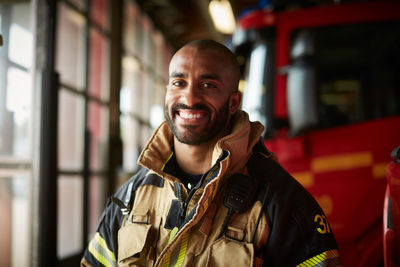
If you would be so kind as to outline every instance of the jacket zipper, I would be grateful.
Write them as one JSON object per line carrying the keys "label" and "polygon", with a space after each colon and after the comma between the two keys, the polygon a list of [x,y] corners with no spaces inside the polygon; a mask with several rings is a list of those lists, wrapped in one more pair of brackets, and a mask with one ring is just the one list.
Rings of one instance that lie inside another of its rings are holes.
{"label": "jacket zipper", "polygon": [[[186,213],[188,205],[191,199],[197,190],[201,187],[204,182],[204,180],[208,175],[208,174],[216,169],[220,162],[220,160],[217,160],[217,161],[212,168],[209,169],[201,178],[199,183],[194,187],[190,190],[187,198],[186,201],[182,201],[182,198],[181,201],[181,207],[179,213],[178,223],[178,227],[181,228],[182,224],[184,221],[186,217]],[[179,186],[182,191],[182,183],[179,183]]]}
{"label": "jacket zipper", "polygon": [[[186,217],[186,213],[188,204],[190,201],[190,200],[199,187],[195,186],[192,190],[191,189],[186,200],[184,201],[183,202],[181,198],[181,206],[178,215],[178,227],[181,228],[182,224],[184,221]],[[181,191],[182,189],[181,184],[178,185],[181,187]]]}

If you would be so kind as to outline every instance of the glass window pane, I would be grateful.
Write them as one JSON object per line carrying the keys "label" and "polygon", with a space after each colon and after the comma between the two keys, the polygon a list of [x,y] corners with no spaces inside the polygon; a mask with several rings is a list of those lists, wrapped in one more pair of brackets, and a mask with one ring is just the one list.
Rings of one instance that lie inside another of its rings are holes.
{"label": "glass window pane", "polygon": [[[150,112],[152,104],[155,100],[154,99],[154,95],[155,87],[154,78],[151,74],[147,72],[142,72],[143,77],[142,96],[142,106],[140,112],[140,116],[144,121],[149,122],[150,118]],[[146,88],[145,90],[143,89]]]}
{"label": "glass window pane", "polygon": [[57,253],[59,258],[65,258],[69,256],[80,252],[83,248],[83,204],[84,206],[83,197],[83,177],[79,176],[60,176],[58,179],[58,237],[57,244],[58,242]]}
{"label": "glass window pane", "polygon": [[[398,48],[400,44],[400,22],[381,22],[377,23],[358,24],[343,26],[325,27],[310,29],[315,39],[315,51],[310,60],[305,62],[311,67],[316,69],[316,85],[320,118],[320,126],[324,128],[360,122],[400,114],[400,106],[399,102],[400,96],[399,83],[400,53]],[[306,66],[300,58],[296,60]],[[294,37],[302,32],[295,32]],[[295,58],[293,64],[297,63]]]}
{"label": "glass window pane", "polygon": [[28,173],[24,175],[22,174],[14,175],[12,182],[12,191],[13,195],[12,208],[12,255],[12,266],[29,266],[30,257],[30,250],[29,242],[25,242],[30,239],[30,221],[31,221],[29,217],[31,205],[29,190],[29,175]]}
{"label": "glass window pane", "polygon": [[60,90],[59,103],[59,123],[58,127],[59,165],[59,169],[76,170],[80,171],[83,167],[84,132],[84,99],[81,95],[77,95],[66,90]]}
{"label": "glass window pane", "polygon": [[29,266],[29,249],[30,249],[28,240],[30,240],[30,233],[31,219],[29,215],[31,206],[29,196],[29,173],[25,174],[16,174],[5,177],[0,176],[0,210],[1,214],[0,219],[0,266]]}
{"label": "glass window pane", "polygon": [[101,34],[96,30],[92,29],[90,32],[90,56],[89,63],[90,61],[89,78],[89,93],[93,96],[100,99],[107,101],[109,100],[109,72],[110,74],[109,65],[109,46],[107,38]]}
{"label": "glass window pane", "polygon": [[164,82],[159,80],[155,83],[154,87],[155,85],[154,99],[153,104],[159,105],[159,106],[163,107],[165,96],[166,90],[166,86]]}
{"label": "glass window pane", "polygon": [[11,7],[11,18],[9,31],[9,51],[8,51],[10,60],[18,64],[27,68],[31,67],[32,61],[33,48],[32,43],[31,24],[30,7],[29,3],[20,3],[18,4],[13,4]]}
{"label": "glass window pane", "polygon": [[0,257],[2,265],[7,266],[11,266],[11,255],[12,233],[12,198],[11,179],[7,177],[0,179],[0,208],[2,215],[0,218],[0,226],[2,230],[0,233],[1,242],[0,243]]}
{"label": "glass window pane", "polygon": [[151,105],[150,114],[150,124],[153,129],[157,128],[159,125],[164,119],[163,107],[165,92],[165,84],[159,81],[155,83],[155,90],[153,100]]}
{"label": "glass window pane", "polygon": [[142,44],[142,52],[141,54],[144,65],[152,69],[154,69],[154,45],[152,35],[152,26],[150,20],[145,16],[143,16],[142,19],[141,23],[143,30],[143,34],[141,39],[143,43]]}
{"label": "glass window pane", "polygon": [[90,205],[89,210],[90,214],[89,215],[89,235],[88,239],[90,240],[94,235],[96,231],[101,214],[105,207],[106,201],[106,191],[107,185],[105,177],[101,176],[91,176],[89,182],[89,196],[90,200],[89,201]]}
{"label": "glass window pane", "polygon": [[85,57],[85,48],[86,44],[85,39],[85,19],[83,16],[67,7],[64,3],[59,3],[59,18],[57,30],[56,68],[60,72],[61,82],[73,87],[79,90],[83,90],[85,86],[85,70],[86,66]]}
{"label": "glass window pane", "polygon": [[32,74],[36,69],[31,69],[33,56],[31,4],[27,1],[15,3],[17,1],[0,1],[0,32],[3,42],[0,48],[0,266],[29,266],[31,262],[31,253],[32,236],[31,232],[32,222],[32,194],[31,159],[32,134],[31,127],[37,122],[32,120]]}
{"label": "glass window pane", "polygon": [[12,23],[10,29],[10,38],[9,55],[9,59],[14,62],[26,68],[30,68],[32,61],[32,35],[30,31],[15,23]]}
{"label": "glass window pane", "polygon": [[251,53],[250,61],[250,65],[248,71],[248,75],[246,87],[243,95],[243,99],[242,104],[243,108],[249,115],[251,121],[261,121],[266,126],[266,118],[262,111],[262,104],[263,94],[265,93],[264,78],[264,72],[266,65],[266,57],[268,52],[267,47],[264,43],[259,43]]}
{"label": "glass window pane", "polygon": [[91,18],[104,29],[109,29],[109,11],[110,9],[108,0],[92,0],[91,3]]}
{"label": "glass window pane", "polygon": [[0,150],[1,154],[6,154],[24,158],[30,158],[30,127],[29,122],[31,111],[32,89],[31,84],[31,77],[29,73],[13,67],[8,68],[7,77],[6,108],[3,114],[5,121],[4,127],[1,134],[5,136],[4,140],[0,140]]}
{"label": "glass window pane", "polygon": [[90,101],[88,109],[88,128],[90,132],[90,170],[108,170],[108,147],[109,125],[109,115],[108,108],[101,105],[96,102]]}
{"label": "glass window pane", "polygon": [[165,45],[163,37],[161,33],[157,31],[157,32],[153,34],[154,45],[155,63],[154,67],[155,73],[158,77],[163,77],[164,73],[164,47]]}
{"label": "glass window pane", "polygon": [[123,49],[131,54],[138,56],[141,56],[142,42],[142,34],[141,15],[136,5],[130,1],[125,1],[124,7],[123,36]]}
{"label": "glass window pane", "polygon": [[140,125],[138,121],[126,115],[122,115],[120,118],[121,135],[123,146],[123,170],[127,172],[132,172],[136,170],[137,166],[136,162],[140,152],[139,133],[140,135]]}
{"label": "glass window pane", "polygon": [[[32,87],[32,78],[30,70],[32,63],[32,53],[33,49],[30,19],[30,3],[17,3],[19,4],[0,5],[0,11],[3,12],[1,33],[3,38],[3,45],[0,49],[0,155],[15,156],[26,159],[30,157],[30,125],[29,120],[31,115]],[[20,67],[15,67],[9,63],[10,61]]]}
{"label": "glass window pane", "polygon": [[122,88],[120,92],[120,101],[121,111],[126,113],[130,113],[138,115],[142,112],[142,94],[144,90],[141,90],[142,86],[142,73],[139,68],[139,62],[135,58],[131,57],[123,57],[122,76]]}

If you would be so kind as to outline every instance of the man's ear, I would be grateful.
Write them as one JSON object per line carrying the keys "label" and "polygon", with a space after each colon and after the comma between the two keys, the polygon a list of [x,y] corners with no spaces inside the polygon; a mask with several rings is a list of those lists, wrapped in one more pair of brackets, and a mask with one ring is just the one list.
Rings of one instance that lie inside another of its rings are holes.
{"label": "man's ear", "polygon": [[230,96],[229,105],[229,110],[230,114],[235,114],[240,107],[241,104],[242,94],[240,91],[236,91]]}

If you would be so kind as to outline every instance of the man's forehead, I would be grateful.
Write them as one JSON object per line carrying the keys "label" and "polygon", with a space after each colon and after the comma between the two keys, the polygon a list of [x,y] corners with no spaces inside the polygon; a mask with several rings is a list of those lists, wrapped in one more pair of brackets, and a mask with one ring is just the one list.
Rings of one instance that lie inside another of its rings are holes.
{"label": "man's forehead", "polygon": [[206,55],[204,54],[224,55],[219,50],[211,48],[206,48],[202,47],[192,46],[188,45],[190,46],[185,46],[178,50],[174,56],[185,55],[197,56],[202,54]]}
{"label": "man's forehead", "polygon": [[221,64],[227,68],[229,67],[229,61],[223,54],[218,51],[210,49],[199,49],[196,47],[184,47],[177,52],[173,57],[170,62],[169,71],[170,75],[178,73],[183,73],[191,67],[195,67],[197,71],[202,72],[206,72],[211,70]]}

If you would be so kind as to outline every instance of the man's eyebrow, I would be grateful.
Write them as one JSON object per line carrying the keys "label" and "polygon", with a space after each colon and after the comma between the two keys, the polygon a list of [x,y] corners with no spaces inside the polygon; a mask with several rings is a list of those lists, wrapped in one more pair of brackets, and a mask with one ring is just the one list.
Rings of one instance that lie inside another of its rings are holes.
{"label": "man's eyebrow", "polygon": [[179,72],[172,72],[170,75],[171,78],[184,78],[187,76],[183,73]]}
{"label": "man's eyebrow", "polygon": [[221,77],[217,75],[211,74],[202,74],[204,75],[200,75],[200,79],[208,79],[213,80],[222,81]]}

